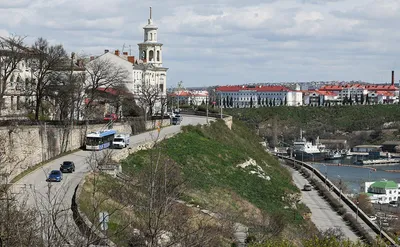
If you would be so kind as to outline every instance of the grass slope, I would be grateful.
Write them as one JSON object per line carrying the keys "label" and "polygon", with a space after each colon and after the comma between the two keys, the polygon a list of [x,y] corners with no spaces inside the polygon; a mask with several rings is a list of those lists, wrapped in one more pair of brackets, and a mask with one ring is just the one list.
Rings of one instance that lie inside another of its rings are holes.
{"label": "grass slope", "polygon": [[[283,212],[286,205],[282,200],[282,196],[299,191],[291,183],[290,174],[278,164],[277,160],[264,151],[260,144],[258,137],[240,122],[234,122],[232,130],[228,129],[222,120],[207,126],[191,126],[183,127],[183,132],[169,139],[163,141],[161,145],[163,155],[173,159],[180,167],[184,178],[188,181],[187,185],[191,192],[189,197],[193,200],[208,207],[212,206],[218,198],[226,198],[230,196],[217,193],[227,193],[233,197],[237,196],[246,200],[266,212]],[[129,157],[123,164],[123,170],[134,174],[148,161],[149,151],[141,151]],[[262,167],[266,174],[271,177],[270,182],[253,174],[249,174],[250,169],[255,171],[254,167],[240,168],[236,166],[250,159],[254,159]],[[231,203],[235,203],[233,198]]]}

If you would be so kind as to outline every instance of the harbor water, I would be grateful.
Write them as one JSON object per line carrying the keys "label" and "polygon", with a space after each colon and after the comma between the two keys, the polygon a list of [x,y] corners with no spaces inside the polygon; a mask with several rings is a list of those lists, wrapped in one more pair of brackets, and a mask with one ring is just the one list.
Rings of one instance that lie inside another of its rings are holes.
{"label": "harbor water", "polygon": [[323,161],[319,163],[313,163],[312,166],[317,169],[323,174],[327,176],[330,180],[337,183],[341,181],[345,184],[348,189],[348,193],[352,193],[355,194],[359,193],[365,182],[369,182],[383,180],[391,180],[400,183],[400,173],[394,172],[389,172],[385,170],[396,170],[400,171],[400,164],[391,165],[385,166],[378,166],[371,169],[370,167],[360,166],[355,167],[343,166],[341,165],[353,165],[353,162],[361,157],[347,157],[339,160],[329,160]]}

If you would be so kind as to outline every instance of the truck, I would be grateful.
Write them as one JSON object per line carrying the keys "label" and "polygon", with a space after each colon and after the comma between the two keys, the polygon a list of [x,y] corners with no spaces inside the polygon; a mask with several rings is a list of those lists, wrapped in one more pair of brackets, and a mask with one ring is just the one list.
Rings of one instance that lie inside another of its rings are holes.
{"label": "truck", "polygon": [[129,146],[130,140],[130,135],[128,134],[119,134],[115,136],[113,142],[113,148],[124,148],[128,146]]}

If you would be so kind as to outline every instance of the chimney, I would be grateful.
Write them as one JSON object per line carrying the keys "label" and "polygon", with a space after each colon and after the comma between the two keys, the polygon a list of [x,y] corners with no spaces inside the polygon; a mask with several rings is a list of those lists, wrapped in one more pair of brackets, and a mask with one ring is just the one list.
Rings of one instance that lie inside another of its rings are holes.
{"label": "chimney", "polygon": [[109,51],[110,50],[106,49],[105,48],[104,53],[108,53]]}
{"label": "chimney", "polygon": [[128,52],[123,52],[123,55],[128,56]]}
{"label": "chimney", "polygon": [[119,50],[115,50],[115,55],[118,56],[120,55],[120,51]]}
{"label": "chimney", "polygon": [[135,57],[133,56],[128,56],[128,61],[132,63],[133,65],[135,61]]}
{"label": "chimney", "polygon": [[92,56],[90,57],[90,61],[92,61],[96,58],[93,56]]}
{"label": "chimney", "polygon": [[394,71],[392,71],[392,80],[391,84],[393,87],[394,83]]}

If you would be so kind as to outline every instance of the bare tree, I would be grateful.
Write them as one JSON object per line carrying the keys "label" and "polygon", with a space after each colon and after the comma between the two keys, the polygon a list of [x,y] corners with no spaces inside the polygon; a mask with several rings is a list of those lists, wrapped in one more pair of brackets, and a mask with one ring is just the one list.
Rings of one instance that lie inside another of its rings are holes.
{"label": "bare tree", "polygon": [[111,61],[100,57],[96,59],[89,62],[85,67],[85,78],[86,82],[84,90],[86,94],[87,100],[86,105],[84,110],[85,118],[88,119],[95,105],[94,103],[99,99],[100,94],[99,89],[107,90],[109,88],[122,88],[127,81],[129,72],[125,69],[117,65]]}
{"label": "bare tree", "polygon": [[40,114],[44,112],[43,106],[44,99],[49,96],[45,94],[48,89],[48,86],[53,82],[60,80],[61,73],[58,72],[62,69],[67,58],[66,52],[62,45],[56,45],[52,46],[48,43],[46,39],[42,38],[38,38],[32,47],[33,56],[30,59],[30,64],[32,71],[33,83],[34,87],[30,90],[29,94],[34,96],[35,100],[34,105],[35,120],[39,120]]}
{"label": "bare tree", "polygon": [[160,88],[156,85],[154,85],[149,83],[145,83],[140,86],[140,87],[138,99],[139,103],[143,110],[144,115],[146,121],[148,118],[148,116],[152,116],[154,112],[153,112],[156,105],[162,95],[162,92]]}
{"label": "bare tree", "polygon": [[9,37],[0,37],[0,110],[3,106],[3,99],[6,93],[7,93],[7,89],[10,83],[10,78],[17,69],[19,64],[23,59],[27,57],[27,49],[24,43],[24,37],[14,35]]}

